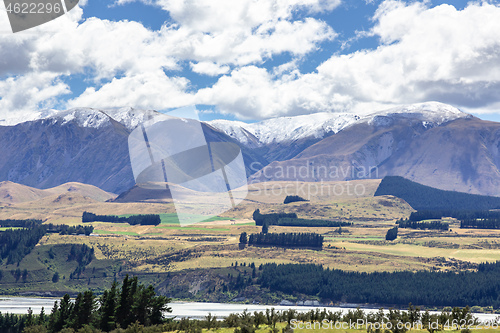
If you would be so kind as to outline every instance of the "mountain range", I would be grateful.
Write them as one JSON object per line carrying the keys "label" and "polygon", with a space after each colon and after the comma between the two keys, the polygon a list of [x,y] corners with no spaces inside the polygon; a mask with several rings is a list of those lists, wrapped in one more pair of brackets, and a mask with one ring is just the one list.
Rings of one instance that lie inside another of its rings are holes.
{"label": "mountain range", "polygon": [[[332,181],[371,178],[380,179],[387,175],[395,175],[441,189],[488,195],[500,195],[500,123],[481,120],[446,104],[430,102],[363,114],[320,113],[293,117],[281,117],[250,124],[238,121],[218,120],[202,123],[202,128],[208,141],[237,143],[241,148],[250,182],[299,180],[304,181]],[[154,115],[157,111],[128,108],[108,110],[80,108],[45,114],[39,118],[0,127],[0,181],[9,181],[42,189],[50,188],[69,182],[78,182],[96,186],[105,191],[118,194],[130,190],[135,184],[128,152],[128,135],[133,129]]]}

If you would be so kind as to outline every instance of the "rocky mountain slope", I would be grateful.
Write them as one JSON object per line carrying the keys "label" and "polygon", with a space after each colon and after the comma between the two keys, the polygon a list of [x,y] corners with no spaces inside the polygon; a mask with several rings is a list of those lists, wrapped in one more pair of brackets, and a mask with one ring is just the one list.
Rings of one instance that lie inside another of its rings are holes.
{"label": "rocky mountain slope", "polygon": [[421,113],[385,113],[349,126],[336,134],[328,137],[305,149],[293,158],[285,161],[275,161],[252,177],[251,181],[288,180],[297,179],[308,181],[322,181],[379,178],[389,175],[401,176],[419,183],[441,189],[496,196],[500,195],[500,123],[484,121],[472,116],[457,114],[457,117],[439,117],[440,113],[433,118]]}
{"label": "rocky mountain slope", "polygon": [[[42,189],[53,187],[69,182],[78,182],[96,186],[106,191],[118,194],[128,190],[135,185],[128,149],[128,137],[131,131],[141,123],[151,118],[157,111],[126,108],[111,110],[101,110],[85,108],[78,108],[60,112],[45,114],[40,119],[24,122],[9,126],[0,126],[0,181],[9,181]],[[207,140],[213,142],[233,142],[239,144],[236,140],[205,124],[201,124]],[[241,144],[244,158],[249,163],[256,161],[266,166],[267,161],[247,147]]]}

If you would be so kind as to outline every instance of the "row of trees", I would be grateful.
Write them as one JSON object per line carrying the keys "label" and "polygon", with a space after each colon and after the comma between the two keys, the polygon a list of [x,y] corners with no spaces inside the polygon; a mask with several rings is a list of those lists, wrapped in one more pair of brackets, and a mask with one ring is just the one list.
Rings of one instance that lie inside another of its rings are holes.
{"label": "row of trees", "polygon": [[8,229],[0,233],[0,261],[7,260],[7,264],[19,263],[27,254],[29,254],[39,241],[46,233],[46,227],[41,225],[36,225],[29,229]]}
{"label": "row of trees", "polygon": [[500,218],[491,218],[487,219],[465,219],[460,221],[460,228],[466,228],[487,229],[500,229]]}
{"label": "row of trees", "polygon": [[326,220],[314,219],[292,218],[279,218],[274,225],[280,226],[301,227],[341,227],[351,226],[353,223]]}
{"label": "row of trees", "polygon": [[247,238],[247,234],[245,232],[240,235],[240,243],[243,244],[253,245],[287,247],[299,247],[322,248],[323,244],[323,236],[315,233],[264,233],[250,234]]}
{"label": "row of trees", "polygon": [[326,220],[314,219],[310,219],[298,218],[296,213],[277,213],[261,214],[259,208],[253,212],[253,218],[257,226],[262,226],[266,225],[268,226],[275,225],[279,226],[302,227],[336,227],[349,226],[353,223]]}
{"label": "row of trees", "polygon": [[433,306],[462,306],[471,305],[500,307],[500,262],[479,265],[478,271],[450,272],[421,271],[417,272],[402,271],[394,272],[376,272],[372,273],[350,272],[326,268],[318,265],[308,264],[265,264],[258,280],[260,286],[289,294],[301,294],[319,297],[327,301],[356,303],[391,304],[402,306],[411,302]]}
{"label": "row of trees", "polygon": [[0,220],[0,227],[11,227],[30,228],[42,224],[42,220],[36,219],[27,219],[23,220],[11,219],[3,219],[5,220]]}
{"label": "row of trees", "polygon": [[75,226],[64,225],[60,225],[46,224],[48,225],[44,225],[49,233],[58,233],[62,235],[83,235],[88,236],[93,233],[94,227],[90,225],[86,226],[79,225]]}
{"label": "row of trees", "polygon": [[[360,308],[349,310],[344,313],[340,311],[334,311],[318,308],[303,312],[292,309],[278,311],[272,308],[261,311],[248,312],[246,310],[238,314],[230,314],[221,321],[210,313],[201,319],[194,319],[184,318],[166,321],[163,325],[149,326],[146,330],[144,326],[137,323],[129,325],[128,329],[114,332],[135,333],[140,332],[159,333],[167,331],[188,332],[200,332],[204,329],[217,331],[221,328],[235,328],[234,332],[254,333],[260,329],[267,328],[272,333],[279,332],[278,323],[287,323],[282,332],[291,332],[295,328],[300,331],[298,322],[303,326],[309,325],[313,327],[314,323],[321,323],[326,320],[333,325],[340,323],[352,324],[365,323],[360,328],[366,328],[369,333],[377,333],[385,331],[374,329],[378,324],[383,324],[387,327],[392,327],[385,333],[403,333],[409,331],[408,327],[412,327],[424,329],[431,333],[445,329],[458,329],[465,323],[478,323],[478,319],[472,316],[469,307],[461,308],[456,307],[450,310],[445,310],[437,314],[432,314],[427,311],[421,312],[419,308],[410,304],[407,311],[403,311],[392,309],[385,311],[381,308],[376,312],[365,312]],[[4,315],[0,314],[0,328],[1,332],[21,333],[20,327],[26,327],[26,333],[45,332],[47,331],[43,325],[47,316],[34,316],[31,312],[26,315]],[[84,325],[80,332],[101,332],[97,328]],[[89,302],[90,298],[88,294],[82,297],[81,305]],[[65,327],[63,331],[69,333],[75,330],[71,327]],[[81,319],[87,318],[87,314],[83,313]],[[452,323],[457,323],[454,327]]]}
{"label": "row of trees", "polygon": [[396,221],[396,224],[398,224],[399,228],[407,228],[425,230],[427,229],[432,230],[439,230],[448,231],[449,229],[449,224],[444,222],[439,221],[421,222],[400,219],[400,220]]}
{"label": "row of trees", "polygon": [[73,226],[63,225],[43,224],[27,222],[26,226],[30,224],[30,228],[14,229],[10,229],[0,232],[0,262],[6,259],[8,264],[18,263],[27,255],[28,255],[44,235],[48,232],[55,233],[59,233],[63,235],[76,235],[81,234],[90,235],[93,231],[93,226]]}
{"label": "row of trees", "polygon": [[127,223],[131,225],[159,225],[161,222],[161,217],[157,214],[147,214],[133,215],[126,217],[122,216],[110,215],[98,215],[85,211],[82,215],[82,222],[99,222],[122,223]]}
{"label": "row of trees", "polygon": [[[45,314],[43,307],[40,315],[35,315],[29,310],[27,315],[0,315],[0,331],[11,333],[32,332],[47,332],[54,333],[63,331],[70,332],[83,329],[84,332],[101,331],[108,332],[118,328],[124,329],[136,325],[134,327],[159,325],[164,323],[164,312],[171,312],[171,308],[167,306],[170,301],[167,297],[156,295],[153,287],[138,283],[137,277],[131,278],[127,274],[120,288],[116,282],[98,298],[90,289],[78,295],[73,302],[67,293],[59,302],[55,302],[50,314]],[[160,327],[159,332],[164,331]],[[131,331],[137,332],[137,329]]]}
{"label": "row of trees", "polygon": [[277,223],[277,221],[281,218],[297,218],[297,214],[295,213],[277,213],[261,214],[259,209],[256,209],[253,214],[253,218],[257,226],[262,226],[265,224],[269,225],[273,225]]}
{"label": "row of trees", "polygon": [[433,229],[448,230],[449,224],[438,221],[424,222],[418,223],[419,221],[426,220],[435,220],[440,219],[443,217],[452,217],[460,220],[460,228],[494,229],[500,229],[500,211],[496,210],[492,211],[488,210],[482,211],[471,211],[449,210],[439,210],[433,211],[426,210],[422,211],[412,212],[408,220],[409,221],[401,220],[397,222],[400,227],[404,228],[403,225],[410,225],[410,228],[414,228],[413,225],[420,229],[424,228],[429,229]]}
{"label": "row of trees", "polygon": [[422,210],[414,212],[410,213],[409,221],[420,221],[425,220],[440,219],[443,217],[451,217],[455,218],[459,220],[472,219],[500,219],[500,211],[496,210],[482,210],[474,211],[452,210]]}

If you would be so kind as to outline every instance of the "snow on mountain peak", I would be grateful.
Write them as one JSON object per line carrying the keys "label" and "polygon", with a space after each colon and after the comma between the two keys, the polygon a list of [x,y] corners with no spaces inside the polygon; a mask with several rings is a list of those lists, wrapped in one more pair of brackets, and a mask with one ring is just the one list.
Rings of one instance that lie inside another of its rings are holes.
{"label": "snow on mountain peak", "polygon": [[290,117],[282,117],[265,120],[257,123],[253,123],[249,124],[237,121],[219,120],[209,121],[207,123],[246,145],[253,143],[258,145],[283,142],[288,141],[294,141],[311,136],[318,139],[325,137],[326,134],[335,133],[359,120],[359,115],[351,114],[330,113],[325,112],[313,114]]}
{"label": "snow on mountain peak", "polygon": [[138,125],[154,117],[155,114],[158,114],[158,112],[154,110],[143,110],[135,109],[131,107],[121,107],[123,108],[107,109],[102,111],[116,121],[122,124],[130,130],[135,129]]}
{"label": "snow on mountain peak", "polygon": [[75,108],[67,110],[56,112],[43,119],[53,119],[53,121],[62,121],[62,125],[71,122],[76,122],[79,126],[84,127],[99,128],[109,123],[109,117],[105,114],[97,109],[87,108]]}
{"label": "snow on mountain peak", "polygon": [[471,116],[456,108],[446,104],[435,102],[429,102],[403,106],[361,115],[350,113],[330,113],[326,112],[290,117],[280,117],[249,124],[240,121],[218,120],[206,122],[245,145],[264,145],[273,143],[290,142],[309,137],[317,139],[321,139],[330,134],[334,134],[351,125],[362,122],[367,122],[372,125],[382,126],[390,124],[395,117],[420,120],[424,126],[429,127],[438,126],[448,121]]}
{"label": "snow on mountain peak", "polygon": [[382,111],[375,112],[368,115],[365,119],[367,119],[371,122],[376,121],[377,116],[383,116],[388,117],[393,116],[409,118],[420,120],[425,124],[432,124],[434,127],[455,119],[469,117],[470,115],[461,111],[457,108],[450,105],[437,102],[427,102],[425,103],[419,103],[397,107]]}

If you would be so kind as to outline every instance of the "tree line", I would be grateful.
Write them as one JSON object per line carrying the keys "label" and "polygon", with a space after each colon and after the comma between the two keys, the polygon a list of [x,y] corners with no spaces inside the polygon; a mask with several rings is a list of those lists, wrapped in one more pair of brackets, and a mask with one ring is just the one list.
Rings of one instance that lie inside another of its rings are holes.
{"label": "tree line", "polygon": [[272,225],[277,223],[278,219],[283,218],[297,218],[297,214],[295,213],[276,213],[262,214],[260,213],[260,209],[256,209],[253,214],[253,218],[257,226],[263,226],[265,222],[268,225]]}
{"label": "tree line", "polygon": [[84,211],[82,215],[82,223],[93,222],[99,222],[122,223],[127,223],[131,225],[159,225],[161,222],[161,217],[157,214],[147,214],[133,215],[126,217],[122,216],[110,215],[97,215],[93,213]]}
{"label": "tree line", "polygon": [[317,248],[321,249],[323,245],[323,236],[315,233],[262,233],[250,234],[247,240],[247,235],[245,232],[240,235],[240,243],[251,245],[267,246],[290,247],[304,247]]}
{"label": "tree line", "polygon": [[411,221],[407,219],[401,219],[395,222],[397,223],[399,228],[407,228],[414,229],[427,230],[425,229],[434,230],[439,230],[448,231],[449,229],[449,223],[438,221],[423,222]]}
{"label": "tree line", "polygon": [[292,218],[279,218],[274,225],[280,226],[301,227],[343,227],[350,226],[353,224],[349,222],[343,222],[326,220],[314,219]]}
{"label": "tree line", "polygon": [[[171,312],[171,308],[167,306],[171,299],[164,296],[158,296],[151,285],[147,286],[139,283],[137,277],[130,278],[127,274],[120,287],[116,281],[98,298],[90,289],[79,294],[73,302],[67,293],[60,301],[56,301],[50,313],[46,314],[44,308],[38,316],[29,311],[26,315],[0,314],[0,328],[1,332],[18,333],[25,332],[54,333],[63,331],[67,333],[78,331],[87,332],[109,332],[115,330],[115,332],[123,332],[123,329],[132,328],[131,332],[138,332],[137,328],[164,324],[164,312]],[[162,328],[158,327],[158,332],[163,332]]]}
{"label": "tree line", "polygon": [[46,233],[46,227],[41,225],[37,225],[29,229],[8,229],[0,233],[0,261],[6,260],[8,264],[19,263],[25,256],[31,252],[31,251]]}
{"label": "tree line", "polygon": [[[500,229],[500,211],[496,210],[492,211],[469,211],[447,210],[439,210],[435,211],[422,211],[412,212],[407,222],[413,224],[419,221],[425,220],[440,219],[443,217],[451,217],[460,220],[460,228],[494,229]],[[423,222],[424,224],[438,226],[442,223],[444,231],[444,227],[447,223],[436,221],[431,222]]]}
{"label": "tree line", "polygon": [[[370,333],[405,333],[412,327],[425,329],[430,333],[447,329],[458,329],[462,328],[462,332],[467,332],[462,325],[477,324],[479,320],[473,316],[469,307],[446,309],[439,313],[432,314],[427,311],[422,311],[410,303],[406,311],[390,308],[388,312],[381,308],[376,312],[366,312],[359,308],[350,309],[346,312],[318,308],[303,312],[292,309],[278,311],[273,308],[268,308],[264,311],[255,311],[251,313],[246,310],[238,314],[230,314],[224,318],[218,318],[209,313],[203,319],[177,318],[165,320],[158,309],[163,306],[163,311],[169,311],[168,305],[169,299],[145,291],[153,287],[142,288],[143,292],[137,292],[141,287],[136,289],[137,299],[131,302],[127,296],[122,304],[123,286],[121,289],[115,284],[98,299],[90,290],[79,294],[73,303],[68,294],[55,304],[50,314],[45,314],[44,308],[38,316],[30,310],[25,315],[5,314],[0,313],[0,331],[11,333],[54,333],[59,332],[72,333],[76,331],[83,333],[88,332],[97,333],[101,332],[134,333],[140,332],[159,333],[167,331],[200,332],[204,329],[209,330],[218,330],[222,328],[233,328],[236,333],[254,333],[260,329],[267,329],[272,333],[279,333],[278,327],[285,327],[280,331],[287,333],[296,329],[300,330],[300,325],[307,327],[326,320],[332,325],[339,323],[365,323],[360,327]],[[158,305],[147,308],[141,306],[148,298]],[[376,323],[391,327],[386,330],[374,329]],[[123,304],[128,304],[130,310],[123,312]],[[119,316],[129,316],[124,318]]]}
{"label": "tree line", "polygon": [[0,220],[0,227],[4,227],[9,228],[7,227],[26,228],[31,228],[38,225],[42,224],[42,220],[36,219],[26,219],[22,220],[14,219],[3,219],[5,220]]}
{"label": "tree line", "polygon": [[340,270],[325,268],[319,265],[307,264],[265,264],[258,280],[258,284],[262,287],[292,295],[305,295],[316,296],[326,301],[356,303],[389,304],[403,306],[410,302],[432,306],[464,306],[471,305],[500,307],[500,262],[480,264],[477,271],[449,272],[424,271],[412,272],[408,271],[364,273],[360,272],[349,272]]}
{"label": "tree line", "polygon": [[259,209],[256,209],[253,214],[253,218],[257,226],[263,226],[265,225],[269,226],[274,225],[279,226],[302,227],[338,227],[349,226],[353,223],[326,220],[314,219],[310,219],[298,218],[296,213],[277,213],[261,214]]}
{"label": "tree line", "polygon": [[488,219],[465,219],[460,221],[460,228],[466,228],[487,229],[500,229],[500,218],[492,218]]}
{"label": "tree line", "polygon": [[418,221],[436,219],[440,219],[444,217],[450,217],[455,218],[459,220],[472,219],[500,219],[500,211],[496,210],[480,210],[472,211],[450,210],[437,210],[433,211],[425,210],[420,211],[412,212],[409,218],[410,221]]}
{"label": "tree line", "polygon": [[79,225],[75,226],[63,225],[58,225],[48,224],[43,226],[47,227],[46,228],[48,233],[58,233],[61,235],[83,235],[88,236],[93,233],[94,227],[90,225],[86,226]]}
{"label": "tree line", "polygon": [[[28,255],[44,235],[48,232],[55,233],[59,233],[63,235],[72,234],[81,234],[90,235],[93,231],[93,226],[72,226],[64,225],[42,224],[34,223],[30,228],[16,229],[10,229],[0,232],[0,262],[6,259],[8,264],[18,263],[27,255]],[[28,222],[29,225],[32,222]]]}

